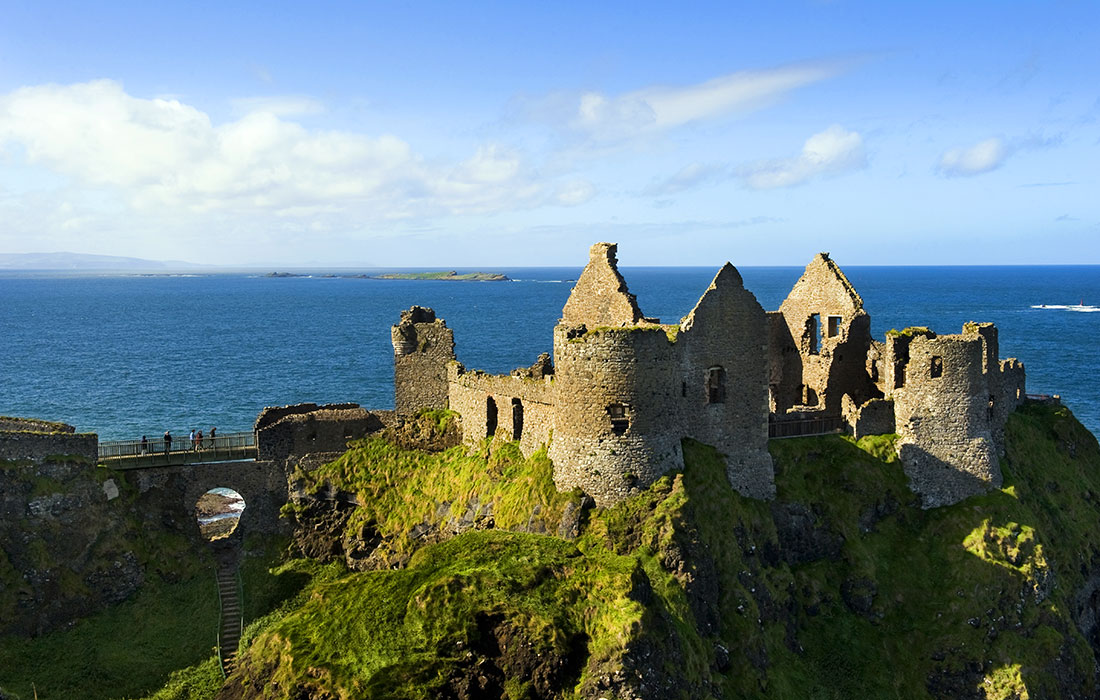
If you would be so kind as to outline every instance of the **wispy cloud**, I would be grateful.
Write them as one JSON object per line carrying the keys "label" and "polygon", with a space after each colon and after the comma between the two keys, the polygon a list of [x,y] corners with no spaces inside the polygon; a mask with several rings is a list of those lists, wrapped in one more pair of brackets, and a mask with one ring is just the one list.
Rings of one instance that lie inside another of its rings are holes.
{"label": "wispy cloud", "polygon": [[696,187],[707,184],[711,184],[729,179],[731,175],[728,164],[712,163],[702,163],[696,162],[686,166],[669,178],[655,182],[645,188],[642,193],[644,196],[665,197]]}
{"label": "wispy cloud", "polygon": [[968,147],[960,147],[951,149],[942,154],[936,169],[946,177],[973,176],[992,171],[1002,166],[1009,155],[1010,150],[1004,141],[998,137],[987,139]]}
{"label": "wispy cloud", "polygon": [[731,73],[696,84],[683,86],[652,86],[616,95],[593,91],[576,94],[557,93],[535,100],[520,101],[519,110],[526,118],[546,122],[599,140],[612,140],[644,135],[701,121],[756,110],[775,102],[794,90],[834,77],[845,70],[848,64],[838,61],[821,61]]}
{"label": "wispy cloud", "polygon": [[838,125],[834,125],[808,138],[798,156],[760,161],[743,166],[737,170],[737,175],[745,185],[753,189],[766,189],[799,185],[819,176],[833,176],[866,167],[867,162],[862,137],[858,132],[846,130]]}

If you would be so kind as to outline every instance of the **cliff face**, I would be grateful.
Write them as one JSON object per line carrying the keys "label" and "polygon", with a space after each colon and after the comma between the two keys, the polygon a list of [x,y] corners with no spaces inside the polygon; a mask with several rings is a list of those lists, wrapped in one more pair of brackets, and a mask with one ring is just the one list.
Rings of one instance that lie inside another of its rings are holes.
{"label": "cliff face", "polygon": [[99,610],[130,597],[149,575],[172,579],[191,572],[198,561],[197,549],[184,533],[191,524],[182,503],[171,516],[162,509],[138,502],[138,496],[120,475],[71,455],[61,455],[34,463],[10,462],[0,467],[0,634],[39,635],[68,625]]}
{"label": "cliff face", "polygon": [[302,543],[328,541],[329,549],[308,552],[360,570],[317,577],[295,605],[253,627],[238,669],[220,690],[220,698],[426,697],[593,698],[887,697],[940,698],[1096,697],[1100,642],[1100,540],[1096,516],[1100,498],[1100,452],[1097,442],[1065,409],[1028,406],[1009,420],[1003,488],[949,507],[925,510],[908,487],[888,436],[853,442],[837,437],[772,441],[778,496],[770,503],[743,498],[729,488],[718,453],[698,443],[684,442],[684,472],[664,477],[640,495],[608,509],[590,509],[581,495],[554,492],[544,454],[524,460],[512,446],[494,445],[475,454],[458,447],[432,456],[368,440],[333,463],[298,475],[296,518]]}

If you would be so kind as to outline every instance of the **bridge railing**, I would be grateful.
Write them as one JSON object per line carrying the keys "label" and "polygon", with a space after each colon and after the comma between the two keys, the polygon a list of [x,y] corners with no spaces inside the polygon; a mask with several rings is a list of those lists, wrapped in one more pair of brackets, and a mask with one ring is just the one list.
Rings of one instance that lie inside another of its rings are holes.
{"label": "bridge railing", "polygon": [[99,462],[117,462],[150,458],[160,455],[167,457],[187,457],[189,461],[217,461],[223,459],[230,459],[255,447],[255,434],[251,432],[237,432],[239,433],[218,434],[214,437],[204,436],[201,442],[191,440],[188,435],[174,437],[169,443],[161,437],[142,440],[103,441],[99,443]]}

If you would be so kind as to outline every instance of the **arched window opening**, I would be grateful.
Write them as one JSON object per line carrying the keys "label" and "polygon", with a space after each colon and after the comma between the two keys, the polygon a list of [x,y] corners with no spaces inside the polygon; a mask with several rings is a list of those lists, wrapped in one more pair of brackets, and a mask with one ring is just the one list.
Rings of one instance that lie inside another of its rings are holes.
{"label": "arched window opening", "polygon": [[486,437],[493,437],[496,432],[498,424],[498,410],[497,405],[493,397],[489,396],[486,400]]}
{"label": "arched window opening", "polygon": [[520,398],[513,398],[511,402],[512,406],[513,436],[513,440],[520,440],[522,435],[523,425],[523,406]]}
{"label": "arched window opening", "polygon": [[629,427],[630,418],[629,417],[629,410],[628,406],[618,403],[607,405],[607,412],[610,419],[612,432],[617,435],[621,435],[625,433]]}
{"label": "arched window opening", "polygon": [[245,507],[245,501],[239,493],[231,489],[223,487],[216,487],[201,495],[195,505],[195,513],[201,535],[205,540],[214,541],[228,537],[236,530]]}
{"label": "arched window opening", "polygon": [[707,403],[724,403],[726,399],[726,381],[724,368],[720,366],[715,366],[707,369],[706,378]]}

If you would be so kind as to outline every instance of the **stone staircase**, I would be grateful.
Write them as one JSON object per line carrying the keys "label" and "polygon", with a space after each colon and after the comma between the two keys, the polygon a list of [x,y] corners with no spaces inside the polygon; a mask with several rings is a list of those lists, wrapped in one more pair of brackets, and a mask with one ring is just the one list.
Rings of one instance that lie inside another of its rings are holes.
{"label": "stone staircase", "polygon": [[218,635],[219,654],[223,671],[228,676],[233,670],[242,628],[242,612],[237,579],[237,561],[227,561],[223,559],[218,562],[217,573],[217,584],[221,605],[221,616]]}

